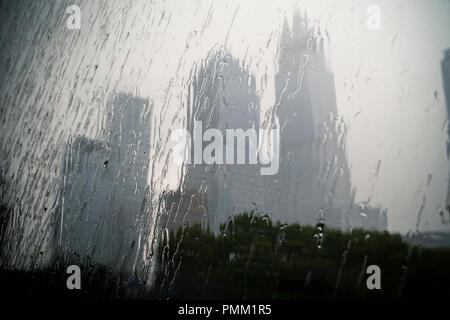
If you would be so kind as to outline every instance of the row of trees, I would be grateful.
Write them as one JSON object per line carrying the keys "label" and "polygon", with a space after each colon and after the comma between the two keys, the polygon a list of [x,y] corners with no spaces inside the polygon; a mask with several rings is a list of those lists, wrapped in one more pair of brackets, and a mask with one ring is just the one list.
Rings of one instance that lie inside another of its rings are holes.
{"label": "row of trees", "polygon": [[[161,242],[159,249],[159,265],[154,292],[155,297],[177,299],[294,299],[386,298],[421,297],[426,289],[440,295],[445,294],[449,277],[450,257],[449,251],[439,251],[413,247],[404,242],[399,234],[393,234],[355,229],[350,232],[329,229],[322,223],[312,226],[274,223],[266,216],[244,213],[229,220],[221,226],[221,233],[216,235],[208,230],[202,230],[199,225],[186,226],[170,233],[169,237]],[[381,268],[382,290],[369,290],[366,285],[367,267],[375,264]],[[429,275],[440,273],[441,279],[433,278]]]}
{"label": "row of trees", "polygon": [[[450,250],[422,248],[410,245],[403,241],[400,235],[357,229],[347,232],[327,228],[322,222],[313,227],[274,222],[266,216],[249,213],[244,213],[228,220],[222,225],[220,234],[215,234],[196,225],[188,225],[164,234],[157,251],[157,266],[153,288],[145,287],[146,279],[140,278],[138,274],[128,274],[113,267],[91,262],[89,258],[75,254],[62,258],[55,259],[54,264],[47,269],[30,271],[2,270],[0,277],[3,293],[9,297],[20,296],[60,299],[227,299],[380,299],[449,298],[450,271]],[[66,290],[66,269],[71,263],[81,266],[82,290]],[[381,270],[381,290],[369,290],[366,285],[367,274],[366,270],[369,265],[378,265]]]}

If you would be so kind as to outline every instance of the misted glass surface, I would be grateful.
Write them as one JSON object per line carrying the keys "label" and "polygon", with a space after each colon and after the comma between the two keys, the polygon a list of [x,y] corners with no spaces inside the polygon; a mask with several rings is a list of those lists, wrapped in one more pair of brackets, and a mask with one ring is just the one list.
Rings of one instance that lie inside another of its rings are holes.
{"label": "misted glass surface", "polygon": [[[450,94],[450,1],[354,1],[11,1],[0,2],[0,262],[1,284],[12,295],[56,298],[129,299],[406,299],[429,297],[449,298],[450,268],[449,126]],[[76,274],[81,271],[81,290]]]}

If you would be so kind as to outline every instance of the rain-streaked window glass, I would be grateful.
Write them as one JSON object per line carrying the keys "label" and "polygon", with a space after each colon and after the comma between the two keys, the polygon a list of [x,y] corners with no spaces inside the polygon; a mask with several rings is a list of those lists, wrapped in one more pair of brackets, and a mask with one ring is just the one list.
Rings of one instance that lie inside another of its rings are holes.
{"label": "rain-streaked window glass", "polygon": [[113,299],[199,300],[218,299],[387,299],[448,298],[450,278],[450,218],[449,165],[450,143],[450,1],[396,1],[286,1],[42,1],[8,0],[0,2],[0,279],[2,290],[14,297]]}

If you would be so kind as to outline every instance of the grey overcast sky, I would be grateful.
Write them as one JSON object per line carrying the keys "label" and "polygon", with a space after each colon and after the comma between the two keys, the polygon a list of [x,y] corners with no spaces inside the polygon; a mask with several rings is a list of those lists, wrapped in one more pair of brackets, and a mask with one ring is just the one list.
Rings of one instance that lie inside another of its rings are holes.
{"label": "grey overcast sky", "polygon": [[[347,145],[353,185],[358,189],[356,199],[361,202],[371,197],[370,204],[388,208],[389,230],[407,232],[416,228],[419,209],[426,194],[425,206],[419,225],[419,230],[449,230],[449,225],[442,223],[439,213],[444,207],[447,192],[448,162],[446,155],[446,133],[447,119],[440,64],[445,49],[450,47],[450,1],[437,0],[433,1],[407,0],[385,1],[359,1],[274,1],[216,2],[212,5],[201,3],[195,8],[178,4],[173,6],[172,17],[166,31],[173,37],[162,36],[160,47],[153,59],[162,63],[154,65],[154,70],[162,75],[162,80],[177,71],[179,78],[184,71],[186,76],[195,57],[204,56],[211,46],[226,40],[227,47],[236,58],[245,59],[251,71],[259,78],[266,72],[274,72],[276,48],[276,35],[285,17],[290,20],[296,9],[306,13],[311,21],[318,23],[327,43],[326,47],[330,69],[334,72],[339,112],[349,127]],[[366,24],[370,16],[366,9],[372,5],[378,6],[380,15],[380,29],[369,29]],[[161,86],[161,78],[152,78],[141,86],[140,90],[153,97],[157,96],[153,88]],[[274,94],[269,82],[267,88],[260,88],[262,96],[262,108],[273,105]],[[183,61],[180,68],[173,70],[178,65],[169,66],[163,64],[169,57]],[[373,175],[380,160],[381,168],[378,176]],[[209,26],[200,33],[202,26],[206,20]],[[426,184],[430,174],[432,182]]]}
{"label": "grey overcast sky", "polygon": [[[26,63],[33,65],[37,83],[44,83],[49,69],[58,81],[58,106],[70,105],[72,98],[80,104],[92,106],[92,101],[104,101],[111,91],[132,92],[151,101],[155,114],[164,114],[166,121],[162,123],[167,129],[182,125],[182,120],[175,119],[180,109],[180,103],[187,95],[186,87],[194,63],[207,55],[211,48],[224,44],[235,58],[245,62],[249,71],[255,75],[263,112],[274,105],[275,99],[273,78],[263,88],[260,80],[265,74],[276,75],[277,40],[285,18],[289,23],[297,9],[307,14],[311,24],[317,24],[324,38],[329,67],[334,74],[339,114],[348,126],[347,149],[353,184],[357,189],[356,201],[364,201],[371,197],[370,205],[388,208],[389,230],[407,232],[416,229],[419,209],[426,198],[419,230],[449,230],[450,223],[442,223],[439,213],[444,208],[447,191],[449,163],[446,155],[447,117],[440,65],[444,50],[450,47],[450,0],[379,0],[239,1],[222,1],[168,1],[161,4],[141,1],[130,4],[123,1],[109,1],[101,5],[95,1],[81,1],[82,25],[81,32],[69,34],[59,14],[66,8],[59,8],[48,16],[45,10],[35,13],[42,32],[48,31],[47,42],[33,59],[48,55],[48,65],[20,60],[17,70]],[[52,129],[46,141],[59,134],[68,135],[83,129],[82,135],[95,138],[102,115],[97,106],[83,128],[78,127],[88,112],[59,107],[52,120]],[[178,182],[176,165],[162,162],[155,163],[155,173],[166,169],[169,173],[161,185],[174,187]],[[369,29],[366,22],[373,16],[366,11],[371,5],[379,9],[380,29]],[[53,107],[44,101],[45,95],[39,95],[41,108]],[[88,81],[73,82],[82,72]],[[19,164],[12,164],[11,171],[20,170]],[[99,66],[94,75],[90,73],[93,65]],[[378,175],[374,174],[380,161],[381,169]],[[47,93],[57,87],[50,86]]]}

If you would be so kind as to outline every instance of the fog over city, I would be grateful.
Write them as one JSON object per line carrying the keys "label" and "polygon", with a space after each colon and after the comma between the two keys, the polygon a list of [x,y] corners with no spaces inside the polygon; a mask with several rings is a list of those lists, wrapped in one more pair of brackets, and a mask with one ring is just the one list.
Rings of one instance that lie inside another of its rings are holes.
{"label": "fog over city", "polygon": [[[183,225],[191,212],[192,219],[219,234],[219,225],[238,213],[256,211],[275,221],[313,225],[320,223],[348,231],[356,227],[407,234],[450,230],[450,213],[447,208],[449,179],[448,140],[448,104],[450,92],[445,93],[444,78],[450,83],[447,51],[450,47],[450,1],[357,1],[147,1],[77,1],[81,15],[80,29],[69,29],[68,1],[48,2],[6,1],[0,5],[5,14],[0,21],[0,117],[1,201],[9,215],[5,218],[7,249],[3,252],[5,264],[27,266],[47,262],[57,251],[84,250],[102,262],[119,264],[140,265],[153,269],[151,259],[157,238]],[[273,175],[260,175],[260,164],[196,165],[174,161],[170,134],[177,129],[194,130],[195,121],[207,129],[280,129],[279,171]],[[32,247],[39,260],[23,254]]]}

